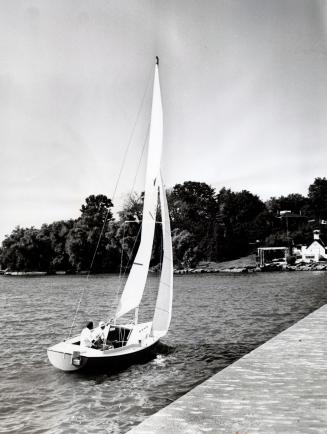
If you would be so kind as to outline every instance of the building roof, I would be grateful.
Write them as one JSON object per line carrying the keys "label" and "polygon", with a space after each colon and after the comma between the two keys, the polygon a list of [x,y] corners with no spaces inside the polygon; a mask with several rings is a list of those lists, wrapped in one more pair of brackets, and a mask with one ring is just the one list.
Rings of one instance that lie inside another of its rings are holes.
{"label": "building roof", "polygon": [[309,247],[314,243],[316,242],[321,245],[324,249],[326,248],[324,242],[320,239],[317,239],[313,240],[311,244],[310,243]]}

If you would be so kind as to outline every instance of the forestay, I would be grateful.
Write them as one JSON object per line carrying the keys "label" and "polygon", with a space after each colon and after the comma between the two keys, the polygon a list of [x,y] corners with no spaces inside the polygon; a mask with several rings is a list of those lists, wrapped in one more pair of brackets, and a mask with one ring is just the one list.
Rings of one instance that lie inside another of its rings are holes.
{"label": "forestay", "polygon": [[167,332],[169,328],[171,318],[173,291],[173,259],[171,235],[170,220],[166,195],[161,176],[159,180],[160,198],[162,221],[163,245],[163,255],[161,275],[153,322],[152,330],[154,335],[164,336]]}
{"label": "forestay", "polygon": [[116,319],[138,306],[141,300],[145,287],[152,251],[158,199],[158,187],[162,146],[162,133],[163,127],[161,97],[158,70],[158,65],[156,65],[155,71],[151,119],[146,174],[145,189],[142,224],[141,239],[139,248],[127,280],[116,311]]}

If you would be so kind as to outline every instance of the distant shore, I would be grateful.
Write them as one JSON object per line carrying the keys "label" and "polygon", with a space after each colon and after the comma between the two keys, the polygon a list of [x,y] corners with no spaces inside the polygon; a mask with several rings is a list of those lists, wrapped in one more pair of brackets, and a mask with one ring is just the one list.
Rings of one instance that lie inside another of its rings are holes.
{"label": "distant shore", "polygon": [[[211,273],[235,273],[235,274],[277,271],[286,271],[290,272],[295,271],[327,271],[327,262],[318,262],[304,263],[302,262],[295,265],[287,265],[289,264],[279,262],[267,264],[262,267],[257,266],[255,254],[234,260],[221,262],[207,262],[203,261],[193,268],[182,268],[173,270],[175,275]],[[7,276],[28,277],[39,277],[47,275],[56,275],[60,276],[67,275],[87,275],[88,271],[73,272],[64,270],[52,272],[36,271],[22,272],[24,271],[15,271],[13,272],[0,270],[0,274]],[[151,270],[150,271],[156,272],[159,270]]]}
{"label": "distant shore", "polygon": [[254,254],[234,260],[221,262],[200,262],[197,267],[173,270],[175,274],[190,274],[213,273],[253,273],[258,272],[281,271],[327,271],[327,262],[320,262],[304,263],[302,262],[295,265],[289,265],[281,262],[267,264],[260,268],[256,262],[256,257]]}

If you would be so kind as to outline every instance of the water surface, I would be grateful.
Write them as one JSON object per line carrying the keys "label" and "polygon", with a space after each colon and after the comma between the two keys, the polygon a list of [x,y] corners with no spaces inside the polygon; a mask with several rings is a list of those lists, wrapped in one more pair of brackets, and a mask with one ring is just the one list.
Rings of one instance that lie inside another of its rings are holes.
{"label": "water surface", "polygon": [[[123,433],[192,388],[327,302],[327,272],[304,272],[300,273],[260,273],[244,275],[226,275],[220,274],[176,276],[172,324],[156,358],[146,364],[134,365],[121,372],[85,375],[81,373],[67,374],[54,369],[47,360],[46,348],[67,337],[81,291],[85,289],[80,310],[76,318],[74,333],[79,332],[85,320],[91,319],[97,322],[112,315],[119,283],[117,276],[93,276],[87,281],[83,276],[60,276],[36,278],[0,277],[0,297],[2,322],[0,376],[1,403],[0,408],[0,433]],[[146,302],[140,313],[140,319],[151,319],[158,280],[158,276],[150,276],[146,291]]]}

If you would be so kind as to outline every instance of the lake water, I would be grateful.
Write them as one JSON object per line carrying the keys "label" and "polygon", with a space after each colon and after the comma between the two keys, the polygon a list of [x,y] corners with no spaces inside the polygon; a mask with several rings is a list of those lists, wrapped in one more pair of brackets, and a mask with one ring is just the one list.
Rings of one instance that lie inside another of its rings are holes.
{"label": "lake water", "polygon": [[[230,275],[216,274],[176,276],[172,324],[156,358],[145,364],[132,366],[122,372],[85,375],[81,373],[68,374],[58,371],[49,364],[46,354],[46,348],[67,337],[78,299],[85,288],[81,311],[77,317],[74,333],[80,331],[85,320],[92,319],[95,323],[110,316],[119,284],[117,276],[93,276],[88,280],[81,276],[64,276],[33,278],[0,277],[0,294],[2,329],[1,335],[0,384],[1,397],[0,412],[0,432],[11,433],[123,433],[192,388],[327,302],[327,273],[321,272],[293,273],[257,273],[245,275]],[[149,277],[146,293],[146,302],[140,313],[140,319],[148,319],[151,314],[158,280],[156,275]]]}

